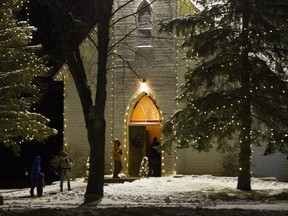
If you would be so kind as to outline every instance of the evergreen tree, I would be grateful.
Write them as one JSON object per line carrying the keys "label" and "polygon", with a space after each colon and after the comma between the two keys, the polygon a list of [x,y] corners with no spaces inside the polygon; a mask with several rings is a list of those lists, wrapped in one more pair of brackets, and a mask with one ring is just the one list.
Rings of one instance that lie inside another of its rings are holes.
{"label": "evergreen tree", "polygon": [[39,141],[43,141],[49,136],[53,135],[57,132],[45,125],[50,121],[43,116],[37,113],[31,112],[32,109],[36,104],[39,99],[39,88],[33,82],[37,76],[47,74],[48,70],[44,65],[42,59],[37,57],[35,53],[39,50],[40,46],[34,46],[30,45],[32,34],[36,29],[29,25],[27,21],[20,21],[15,18],[17,14],[23,6],[26,1],[21,0],[1,0],[0,11],[0,108],[0,142],[13,150],[16,155],[20,153],[20,144],[24,142]]}
{"label": "evergreen tree", "polygon": [[237,188],[243,190],[251,190],[250,171],[251,145],[259,145],[265,141],[268,143],[267,152],[271,153],[277,150],[287,153],[288,121],[288,81],[287,73],[288,62],[287,55],[288,35],[287,12],[288,6],[285,0],[276,1],[266,0],[202,0],[203,10],[197,13],[176,18],[166,23],[162,23],[162,30],[169,32],[176,31],[178,35],[182,35],[184,39],[182,46],[187,48],[186,58],[196,60],[196,65],[185,73],[185,82],[181,87],[182,92],[176,99],[183,104],[182,109],[173,115],[164,127],[168,137],[167,143],[177,142],[177,146],[182,148],[191,147],[200,151],[208,151],[215,145],[220,152],[225,152],[237,147],[239,151],[239,171]]}

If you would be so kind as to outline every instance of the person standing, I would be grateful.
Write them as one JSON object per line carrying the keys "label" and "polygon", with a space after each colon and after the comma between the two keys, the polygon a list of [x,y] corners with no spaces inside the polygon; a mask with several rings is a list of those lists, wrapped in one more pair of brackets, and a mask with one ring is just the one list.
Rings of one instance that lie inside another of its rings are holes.
{"label": "person standing", "polygon": [[59,165],[60,173],[60,192],[63,192],[63,183],[66,179],[67,183],[68,191],[72,190],[71,189],[70,181],[70,177],[71,171],[72,161],[69,156],[68,153],[63,151],[60,157]]}
{"label": "person standing", "polygon": [[34,192],[35,186],[37,191],[37,196],[40,197],[42,196],[43,192],[43,187],[45,186],[44,181],[44,175],[45,174],[41,173],[41,157],[39,156],[35,156],[34,160],[32,164],[30,176],[30,180],[31,184],[30,193],[31,196],[34,196]]}
{"label": "person standing", "polygon": [[152,144],[149,147],[149,152],[148,156],[149,164],[149,176],[157,177],[161,177],[161,154],[157,148],[161,145],[160,144],[157,139],[157,137],[154,137],[153,140]]}
{"label": "person standing", "polygon": [[113,178],[121,178],[118,176],[122,170],[123,166],[122,167],[121,155],[123,154],[122,151],[121,147],[121,143],[118,138],[114,138],[113,142],[112,151],[112,157],[114,165],[113,176]]}

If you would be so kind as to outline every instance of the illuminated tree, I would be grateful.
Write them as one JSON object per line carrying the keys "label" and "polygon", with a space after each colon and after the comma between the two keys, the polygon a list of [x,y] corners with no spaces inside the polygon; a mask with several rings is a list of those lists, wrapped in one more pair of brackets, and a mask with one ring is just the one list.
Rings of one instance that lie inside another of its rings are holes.
{"label": "illuminated tree", "polygon": [[50,136],[56,134],[56,131],[50,128],[46,124],[50,121],[39,113],[31,112],[31,109],[39,99],[39,88],[33,82],[35,78],[41,75],[47,74],[48,70],[44,65],[41,58],[38,58],[35,53],[40,47],[30,45],[32,34],[36,29],[28,24],[26,21],[18,21],[15,17],[22,7],[25,1],[15,0],[2,0],[0,7],[0,108],[0,142],[13,150],[16,155],[20,153],[20,144],[24,142],[38,141],[43,142]]}
{"label": "illuminated tree", "polygon": [[215,145],[217,150],[224,152],[235,147],[239,148],[239,171],[237,188],[243,190],[251,190],[250,173],[251,144],[260,145],[265,139],[268,143],[267,152],[278,150],[287,153],[288,142],[287,138],[288,116],[287,49],[288,40],[287,33],[287,5],[284,1],[277,5],[273,1],[253,0],[225,0],[221,1],[209,0],[202,0],[201,2],[204,6],[201,12],[174,19],[167,23],[162,23],[162,30],[168,32],[176,31],[179,36],[183,36],[184,40],[182,45],[187,51],[186,55],[188,60],[191,59],[197,62],[195,66],[187,71],[185,75],[185,82],[182,86],[182,92],[177,99],[184,107],[173,115],[170,120],[166,123],[165,130],[168,136],[167,143],[176,142],[178,147],[191,147],[200,151],[208,151]]}

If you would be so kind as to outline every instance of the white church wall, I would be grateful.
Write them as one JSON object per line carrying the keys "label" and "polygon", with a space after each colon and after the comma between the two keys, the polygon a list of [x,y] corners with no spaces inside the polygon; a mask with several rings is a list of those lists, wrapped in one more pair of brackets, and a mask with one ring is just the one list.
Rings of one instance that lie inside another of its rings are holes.
{"label": "white church wall", "polygon": [[192,175],[190,174],[201,175],[205,174],[216,175],[220,175],[223,173],[223,169],[221,165],[221,155],[214,150],[212,150],[209,152],[203,152],[199,153],[198,151],[192,150],[191,148],[187,148],[185,149],[178,149],[177,152],[177,161],[176,170],[177,174],[187,174]]}
{"label": "white church wall", "polygon": [[265,146],[264,145],[260,147],[253,147],[251,166],[252,176],[257,177],[274,177],[279,181],[288,181],[288,162],[287,155],[279,152],[269,155],[264,155],[265,150]]}
{"label": "white church wall", "polygon": [[65,77],[65,85],[64,116],[64,149],[67,150],[70,156],[73,161],[73,167],[72,171],[74,177],[79,177],[85,175],[86,170],[85,165],[87,158],[89,154],[89,148],[86,129],[84,119],[82,108],[78,94],[73,80],[70,74]]}

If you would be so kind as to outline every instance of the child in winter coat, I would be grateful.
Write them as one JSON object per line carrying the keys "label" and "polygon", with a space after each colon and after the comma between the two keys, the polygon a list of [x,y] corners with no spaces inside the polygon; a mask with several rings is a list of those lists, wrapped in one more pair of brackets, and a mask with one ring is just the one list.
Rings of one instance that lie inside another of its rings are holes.
{"label": "child in winter coat", "polygon": [[41,160],[40,156],[35,156],[31,169],[30,178],[31,185],[30,194],[32,196],[34,196],[34,190],[36,186],[37,192],[37,196],[40,197],[42,196],[43,192],[43,187],[45,187],[44,179],[44,175],[45,174],[41,173],[41,165],[40,167]]}

